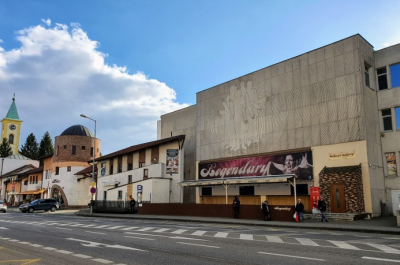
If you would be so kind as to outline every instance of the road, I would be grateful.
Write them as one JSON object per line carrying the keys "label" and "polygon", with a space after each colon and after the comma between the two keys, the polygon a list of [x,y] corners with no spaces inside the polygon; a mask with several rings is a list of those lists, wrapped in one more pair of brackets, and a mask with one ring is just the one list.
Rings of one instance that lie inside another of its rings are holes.
{"label": "road", "polygon": [[178,222],[172,221],[135,220],[85,217],[55,213],[30,213],[9,212],[4,214],[0,212],[0,264],[83,264],[87,265],[96,264],[160,264],[164,265],[173,264],[305,264],[387,264],[400,263],[400,236],[373,234],[297,229],[260,227],[252,226]]}

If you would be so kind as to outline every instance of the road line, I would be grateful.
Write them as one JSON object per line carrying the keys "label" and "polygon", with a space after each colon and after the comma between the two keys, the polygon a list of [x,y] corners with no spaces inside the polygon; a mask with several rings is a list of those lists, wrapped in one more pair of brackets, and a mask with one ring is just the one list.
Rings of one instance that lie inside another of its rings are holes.
{"label": "road line", "polygon": [[145,234],[141,233],[129,232],[124,232],[127,234],[140,235],[147,236],[160,237],[171,238],[168,236],[161,235]]}
{"label": "road line", "polygon": [[94,224],[88,224],[90,225],[81,226],[84,227],[92,227],[96,225]]}
{"label": "road line", "polygon": [[245,240],[253,240],[253,235],[249,234],[240,234],[240,239]]}
{"label": "road line", "polygon": [[129,230],[132,230],[137,228],[139,227],[130,227],[126,228],[120,229],[125,231]]}
{"label": "road line", "polygon": [[96,228],[102,228],[110,226],[108,225],[100,225],[102,226],[93,227]]}
{"label": "road line", "polygon": [[32,244],[29,242],[19,242],[17,243],[24,244]]}
{"label": "road line", "polygon": [[400,260],[396,260],[386,259],[371,257],[364,257],[366,256],[362,257],[362,259],[378,260],[379,261],[395,262],[400,263]]}
{"label": "road line", "polygon": [[193,235],[200,236],[204,235],[207,231],[195,231],[195,232],[190,235]]}
{"label": "road line", "polygon": [[183,229],[179,229],[170,233],[175,234],[181,234],[186,231],[188,230]]}
{"label": "road line", "polygon": [[43,247],[43,245],[35,244],[31,244],[31,246],[36,247]]}
{"label": "road line", "polygon": [[73,229],[65,228],[56,227],[57,229],[66,230],[71,230]]}
{"label": "road line", "polygon": [[384,245],[379,244],[367,243],[365,244],[375,248],[379,249],[387,253],[400,254],[400,250]]}
{"label": "road line", "polygon": [[114,263],[115,262],[103,259],[91,259],[94,261],[106,264]]}
{"label": "road line", "polygon": [[314,246],[318,246],[320,245],[311,240],[307,238],[294,238],[302,245]]}
{"label": "road line", "polygon": [[129,236],[125,236],[123,237],[132,238],[139,239],[150,240],[154,240],[156,239],[150,238],[145,238],[139,237]]}
{"label": "road line", "polygon": [[18,242],[20,240],[12,239],[8,241],[14,242]]}
{"label": "road line", "polygon": [[126,227],[124,226],[116,226],[107,228],[105,228],[110,230],[114,229],[117,229],[122,227]]}
{"label": "road line", "polygon": [[229,233],[223,232],[219,232],[215,234],[214,237],[222,238],[226,238],[228,234]]}
{"label": "road line", "polygon": [[184,237],[177,236],[173,237],[169,237],[169,238],[174,239],[180,239],[189,240],[204,241],[208,241],[208,240],[196,238],[192,238]]}
{"label": "road line", "polygon": [[107,233],[98,232],[88,231],[84,231],[88,233],[99,234],[105,234]]}
{"label": "road line", "polygon": [[212,248],[219,248],[221,247],[215,246],[203,245],[190,243],[182,242],[177,242],[175,243],[189,245],[198,246]]}
{"label": "road line", "polygon": [[72,224],[74,225],[69,225],[72,227],[84,226],[86,224]]}
{"label": "road line", "polygon": [[170,230],[171,229],[164,228],[159,229],[152,232],[162,232]]}
{"label": "road line", "polygon": [[303,257],[295,256],[287,255],[272,253],[263,252],[259,252],[257,253],[262,254],[276,256],[285,257],[299,259],[307,259],[312,260],[325,261],[327,260],[321,259],[311,258]]}
{"label": "road line", "polygon": [[360,250],[360,249],[347,243],[343,241],[331,241],[329,240],[327,241],[335,245],[340,248],[345,249]]}
{"label": "road line", "polygon": [[71,254],[74,252],[63,250],[57,250],[55,251],[61,253],[66,254]]}
{"label": "road line", "polygon": [[58,249],[51,247],[50,247],[45,247],[42,249],[49,250],[53,250],[51,251],[56,250]]}
{"label": "road line", "polygon": [[146,227],[144,228],[136,230],[139,231],[147,231],[155,228],[153,227]]}
{"label": "road line", "polygon": [[280,237],[276,236],[266,236],[266,237],[268,241],[269,242],[280,243],[284,243],[282,239]]}
{"label": "road line", "polygon": [[73,256],[74,256],[87,259],[88,258],[94,258],[92,257],[87,255],[79,254],[73,254]]}

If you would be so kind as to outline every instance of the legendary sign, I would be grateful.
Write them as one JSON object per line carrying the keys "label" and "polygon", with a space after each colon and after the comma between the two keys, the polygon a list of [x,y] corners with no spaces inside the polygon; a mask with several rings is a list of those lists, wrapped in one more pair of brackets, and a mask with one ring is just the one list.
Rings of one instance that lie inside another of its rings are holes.
{"label": "legendary sign", "polygon": [[249,177],[273,175],[296,174],[300,179],[307,180],[313,179],[312,151],[306,152],[272,156],[252,157],[207,163],[199,163],[199,179],[225,178],[234,177]]}

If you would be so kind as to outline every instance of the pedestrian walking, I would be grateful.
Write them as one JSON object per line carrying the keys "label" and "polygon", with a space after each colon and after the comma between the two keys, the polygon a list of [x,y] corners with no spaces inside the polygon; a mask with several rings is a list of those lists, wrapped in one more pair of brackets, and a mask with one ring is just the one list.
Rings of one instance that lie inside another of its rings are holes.
{"label": "pedestrian walking", "polygon": [[298,199],[298,201],[296,205],[295,210],[299,218],[300,223],[301,222],[300,217],[302,220],[303,223],[304,221],[304,214],[303,216],[304,207],[303,202],[302,204],[301,199]]}
{"label": "pedestrian walking", "polygon": [[58,201],[59,205],[59,210],[61,210],[62,205],[64,202],[64,201],[61,195],[60,196]]}
{"label": "pedestrian walking", "polygon": [[324,198],[325,197],[321,196],[319,201],[318,202],[318,207],[321,213],[321,221],[322,223],[325,219],[325,221],[328,222],[328,219],[327,221],[325,213],[326,211],[326,204],[324,200]]}
{"label": "pedestrian walking", "polygon": [[237,218],[238,218],[239,209],[240,205],[240,201],[238,197],[236,196],[234,196],[233,201],[233,211],[235,220]]}
{"label": "pedestrian walking", "polygon": [[271,221],[271,216],[268,204],[268,201],[266,200],[262,203],[261,207],[263,212],[265,222],[266,221]]}
{"label": "pedestrian walking", "polygon": [[132,215],[134,213],[134,209],[136,202],[132,196],[130,196],[131,200],[130,201],[130,208]]}

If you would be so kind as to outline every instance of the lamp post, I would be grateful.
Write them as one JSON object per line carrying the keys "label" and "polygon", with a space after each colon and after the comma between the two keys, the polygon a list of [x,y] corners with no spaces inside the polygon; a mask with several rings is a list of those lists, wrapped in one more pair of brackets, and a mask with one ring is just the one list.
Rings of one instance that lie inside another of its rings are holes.
{"label": "lamp post", "polygon": [[1,170],[0,177],[0,182],[1,180],[0,187],[0,194],[2,194],[3,190],[3,182],[2,178],[3,172],[4,158],[2,158]]}
{"label": "lamp post", "polygon": [[[85,118],[89,119],[95,122],[94,138],[94,142],[93,159],[92,176],[92,182],[94,182],[95,167],[95,163],[96,145],[96,120],[93,119],[83,114],[79,115],[84,118]],[[92,194],[92,198],[90,210],[90,214],[94,213],[93,212],[93,202],[92,204],[93,199],[93,195]],[[96,190],[95,195],[96,193],[95,199],[97,196],[97,185],[96,186]],[[96,183],[97,184],[97,180]]]}

